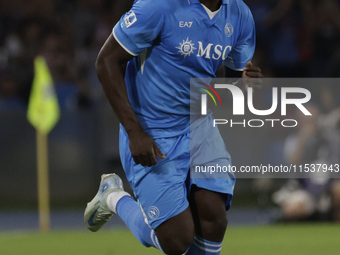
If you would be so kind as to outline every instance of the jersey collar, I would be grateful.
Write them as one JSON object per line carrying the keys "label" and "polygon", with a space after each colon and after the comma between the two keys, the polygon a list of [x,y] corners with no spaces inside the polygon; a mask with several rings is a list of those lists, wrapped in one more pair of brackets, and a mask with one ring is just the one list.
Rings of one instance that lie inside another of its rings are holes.
{"label": "jersey collar", "polygon": [[[191,4],[200,4],[201,3],[200,0],[188,0],[188,3]],[[222,0],[222,4],[229,4],[229,0]]]}

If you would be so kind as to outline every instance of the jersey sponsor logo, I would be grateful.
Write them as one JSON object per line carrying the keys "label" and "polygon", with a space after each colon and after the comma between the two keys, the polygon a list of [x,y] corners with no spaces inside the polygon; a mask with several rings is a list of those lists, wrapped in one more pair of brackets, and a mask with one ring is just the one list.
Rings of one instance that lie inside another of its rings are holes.
{"label": "jersey sponsor logo", "polygon": [[190,22],[180,21],[179,23],[179,27],[183,27],[182,28],[186,27],[190,28],[192,26],[193,22],[189,21]]}
{"label": "jersey sponsor logo", "polygon": [[214,45],[213,43],[209,43],[208,45],[204,47],[203,42],[199,41],[198,42],[199,47],[198,50],[197,57],[203,57],[207,59],[210,59],[219,60],[221,57],[223,61],[224,60],[227,58],[232,49],[232,46],[228,46],[224,47],[221,45]]}
{"label": "jersey sponsor logo", "polygon": [[180,55],[184,55],[184,58],[188,56],[191,56],[189,55],[195,52],[193,51],[197,48],[194,47],[194,42],[193,44],[191,40],[190,42],[188,37],[185,41],[184,39],[182,43],[178,43],[181,45],[177,47],[176,48],[180,50],[178,52],[182,54]]}
{"label": "jersey sponsor logo", "polygon": [[148,214],[149,218],[153,220],[154,219],[158,218],[160,214],[160,210],[155,206],[150,206],[148,209]]}
{"label": "jersey sponsor logo", "polygon": [[137,20],[136,14],[132,11],[129,15],[124,18],[124,21],[127,28],[134,24]]}
{"label": "jersey sponsor logo", "polygon": [[233,27],[231,23],[227,23],[224,29],[224,31],[227,37],[231,37],[232,36],[234,29],[233,31]]}
{"label": "jersey sponsor logo", "polygon": [[[220,60],[219,59],[225,60],[228,56],[232,49],[232,46],[226,46],[218,45],[220,44],[215,45],[212,43],[208,43],[208,45],[204,45],[202,41],[198,41],[198,49],[194,46],[195,44],[187,37],[188,38],[181,43],[178,43],[181,45],[175,48],[179,49],[179,51],[178,52],[185,57],[192,55],[190,54],[196,54],[196,56],[208,59]],[[195,52],[195,50],[197,50],[197,55]]]}

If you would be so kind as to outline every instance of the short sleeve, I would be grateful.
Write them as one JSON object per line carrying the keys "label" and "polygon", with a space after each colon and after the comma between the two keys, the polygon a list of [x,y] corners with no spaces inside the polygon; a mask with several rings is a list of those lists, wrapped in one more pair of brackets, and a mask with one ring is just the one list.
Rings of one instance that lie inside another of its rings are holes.
{"label": "short sleeve", "polygon": [[236,44],[224,62],[225,66],[233,70],[240,71],[246,66],[247,62],[252,60],[255,51],[256,37],[255,26],[254,19],[248,7],[247,11],[244,15],[241,22],[240,29],[241,29],[238,40],[237,40]]}
{"label": "short sleeve", "polygon": [[164,20],[163,14],[163,10],[159,2],[162,1],[144,0],[138,0],[134,2],[133,6],[129,12],[122,16],[118,23],[114,26],[113,31],[113,35],[117,42],[129,53],[134,56],[138,55],[153,44],[154,40],[160,35]]}

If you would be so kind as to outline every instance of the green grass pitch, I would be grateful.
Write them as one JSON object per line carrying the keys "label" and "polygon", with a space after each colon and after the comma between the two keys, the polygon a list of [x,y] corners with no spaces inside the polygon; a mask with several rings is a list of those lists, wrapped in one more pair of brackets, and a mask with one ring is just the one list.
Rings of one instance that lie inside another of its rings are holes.
{"label": "green grass pitch", "polygon": [[[227,232],[223,245],[221,254],[225,255],[229,254],[236,255],[306,255],[331,255],[340,254],[340,225],[332,224],[315,224],[305,225],[297,224],[295,225],[281,225],[258,227],[230,227]],[[128,230],[124,229],[117,230],[103,230],[96,233],[92,233],[88,231],[53,231],[47,234],[41,234],[38,232],[0,232],[0,254],[3,255],[109,255],[136,255],[144,255],[163,254],[153,248],[145,248],[136,240]]]}

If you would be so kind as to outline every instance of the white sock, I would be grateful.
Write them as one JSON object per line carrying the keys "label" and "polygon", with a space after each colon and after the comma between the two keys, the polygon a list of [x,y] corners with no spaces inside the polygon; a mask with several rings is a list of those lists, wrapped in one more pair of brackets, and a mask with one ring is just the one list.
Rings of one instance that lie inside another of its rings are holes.
{"label": "white sock", "polygon": [[113,192],[108,195],[106,199],[107,206],[108,206],[110,210],[112,210],[116,215],[116,207],[118,202],[122,197],[127,196],[131,196],[130,194],[124,191],[120,191],[116,192]]}

